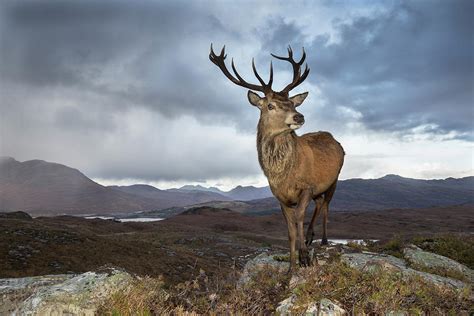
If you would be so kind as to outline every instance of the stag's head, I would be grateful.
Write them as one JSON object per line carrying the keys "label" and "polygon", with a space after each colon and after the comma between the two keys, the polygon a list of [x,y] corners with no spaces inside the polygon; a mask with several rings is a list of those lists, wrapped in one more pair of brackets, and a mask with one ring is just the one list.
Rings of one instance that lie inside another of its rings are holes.
{"label": "stag's head", "polygon": [[[211,45],[211,49],[209,57],[212,62],[221,69],[224,74],[229,80],[238,85],[249,89],[248,94],[248,99],[251,104],[259,108],[261,112],[260,120],[271,133],[279,133],[284,131],[297,129],[304,124],[304,116],[295,109],[302,104],[309,92],[306,92],[289,97],[289,92],[304,81],[309,73],[309,69],[306,63],[305,70],[301,73],[301,67],[306,57],[304,49],[301,59],[298,61],[293,60],[293,53],[291,47],[288,48],[288,57],[282,57],[271,54],[274,58],[290,62],[293,68],[293,80],[282,90],[277,92],[272,90],[273,76],[273,70],[272,63],[270,63],[270,77],[267,83],[261,78],[256,69],[254,61],[252,58],[252,65],[253,71],[260,84],[253,84],[249,83],[242,78],[237,71],[232,58],[231,66],[235,76],[230,73],[225,64],[225,45],[222,49],[219,55],[215,54]],[[262,97],[254,91],[262,92],[265,95]]]}

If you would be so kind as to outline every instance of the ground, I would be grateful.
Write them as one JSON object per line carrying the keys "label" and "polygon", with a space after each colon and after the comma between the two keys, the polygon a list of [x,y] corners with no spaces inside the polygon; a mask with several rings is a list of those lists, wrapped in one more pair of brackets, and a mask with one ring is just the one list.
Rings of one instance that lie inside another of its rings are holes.
{"label": "ground", "polygon": [[[93,271],[108,266],[124,268],[131,273],[156,277],[162,275],[167,283],[174,284],[194,278],[202,268],[208,275],[227,274],[235,269],[241,269],[247,260],[266,249],[274,251],[287,251],[286,225],[281,214],[262,216],[246,216],[223,209],[201,209],[158,222],[148,223],[119,223],[109,220],[89,220],[73,217],[47,217],[31,219],[27,217],[7,218],[0,217],[0,278]],[[410,210],[390,210],[375,212],[334,212],[330,215],[329,238],[389,239],[399,234],[403,238],[448,233],[469,233],[474,231],[474,214],[470,206],[451,207]]]}

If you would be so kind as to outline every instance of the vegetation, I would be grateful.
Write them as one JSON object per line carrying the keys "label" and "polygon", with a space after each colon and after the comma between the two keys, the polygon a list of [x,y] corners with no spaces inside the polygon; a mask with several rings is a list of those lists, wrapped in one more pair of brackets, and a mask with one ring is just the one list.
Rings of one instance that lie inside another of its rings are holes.
{"label": "vegetation", "polygon": [[144,278],[137,281],[129,287],[118,291],[102,307],[101,314],[116,315],[150,315],[167,313],[178,314],[226,314],[247,315],[274,313],[279,302],[293,294],[295,298],[292,313],[301,314],[312,304],[326,298],[338,304],[346,310],[358,315],[369,314],[383,314],[390,311],[404,311],[415,315],[423,313],[436,314],[450,314],[455,315],[472,313],[471,288],[466,288],[460,292],[435,286],[419,277],[403,277],[399,274],[381,269],[369,272],[352,269],[335,256],[330,258],[328,264],[314,266],[300,269],[296,275],[297,285],[289,286],[289,279],[286,274],[279,272],[270,266],[251,275],[251,280],[245,284],[240,284],[238,272],[232,273],[225,278],[208,277],[203,270],[192,280],[181,283],[176,286],[168,287],[159,279]]}
{"label": "vegetation", "polygon": [[430,237],[416,237],[412,239],[412,243],[413,243],[424,250],[445,256],[465,265],[471,269],[474,269],[474,236],[472,235],[444,234],[445,235]]}
{"label": "vegetation", "polygon": [[321,267],[311,267],[304,270],[302,278],[308,281],[298,286],[294,291],[297,295],[295,313],[303,313],[308,306],[322,299],[327,298],[339,304],[346,310],[358,315],[368,313],[383,314],[390,311],[407,311],[411,314],[431,313],[440,314],[451,313],[456,316],[460,311],[467,311],[470,307],[469,297],[470,289],[466,289],[461,294],[448,289],[436,287],[419,277],[403,277],[399,274],[379,269],[371,272],[355,270],[340,262],[333,262],[332,264]]}

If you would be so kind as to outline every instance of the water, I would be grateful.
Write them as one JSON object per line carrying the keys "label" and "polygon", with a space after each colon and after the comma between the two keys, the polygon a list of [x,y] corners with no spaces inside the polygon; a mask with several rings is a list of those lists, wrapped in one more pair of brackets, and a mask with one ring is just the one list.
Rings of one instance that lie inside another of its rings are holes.
{"label": "water", "polygon": [[123,222],[151,222],[164,220],[164,218],[124,218],[122,219],[117,219],[118,221]]}
{"label": "water", "polygon": [[[361,239],[330,239],[328,240],[330,243],[346,245],[350,242],[352,242],[360,244],[365,244],[365,241]],[[373,243],[374,242],[379,240],[372,239]],[[313,242],[315,242],[314,240]]]}
{"label": "water", "polygon": [[86,219],[96,219],[111,220],[115,220],[121,222],[149,222],[160,221],[164,219],[165,218],[145,218],[147,217],[141,218],[119,218],[104,216],[87,216]]}

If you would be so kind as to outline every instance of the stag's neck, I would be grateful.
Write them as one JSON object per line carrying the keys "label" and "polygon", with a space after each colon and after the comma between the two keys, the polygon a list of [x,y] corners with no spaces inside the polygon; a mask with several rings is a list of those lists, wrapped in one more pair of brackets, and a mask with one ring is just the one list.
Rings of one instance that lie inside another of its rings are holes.
{"label": "stag's neck", "polygon": [[291,170],[296,160],[296,140],[297,136],[294,131],[287,131],[277,134],[272,134],[265,130],[262,122],[259,122],[257,134],[257,146],[259,163],[265,175],[268,179],[270,183],[277,183],[283,181]]}

